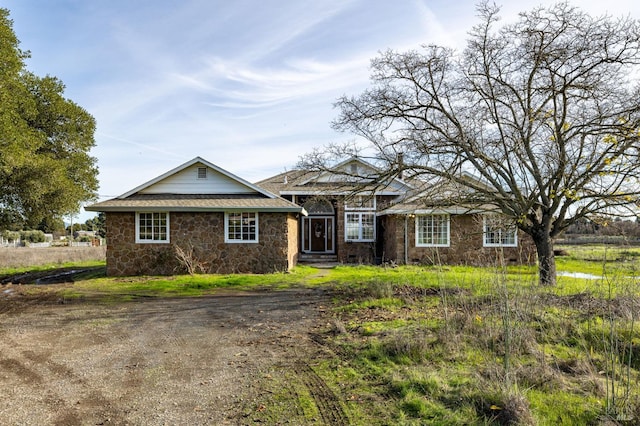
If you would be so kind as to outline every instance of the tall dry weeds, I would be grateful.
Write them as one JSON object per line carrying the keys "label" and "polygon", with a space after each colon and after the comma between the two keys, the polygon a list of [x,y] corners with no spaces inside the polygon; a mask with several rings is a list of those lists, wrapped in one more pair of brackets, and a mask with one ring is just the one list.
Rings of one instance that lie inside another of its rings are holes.
{"label": "tall dry weeds", "polygon": [[44,247],[40,248],[24,247],[4,247],[0,248],[0,269],[19,268],[24,268],[33,266],[56,265],[61,265],[67,263],[75,263],[91,261],[104,261],[106,257],[106,246],[101,246],[97,247]]}

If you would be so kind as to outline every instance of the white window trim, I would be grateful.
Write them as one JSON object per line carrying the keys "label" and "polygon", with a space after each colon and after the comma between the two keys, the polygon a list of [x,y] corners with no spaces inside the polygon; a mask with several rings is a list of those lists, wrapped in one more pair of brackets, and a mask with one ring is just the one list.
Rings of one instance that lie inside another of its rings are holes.
{"label": "white window trim", "polygon": [[[170,217],[169,212],[145,211],[135,212],[135,242],[138,244],[165,244],[170,242]],[[148,213],[159,214],[165,214],[166,226],[166,239],[162,240],[158,240],[140,239],[140,214],[150,214]]]}
{"label": "white window trim", "polygon": [[[375,242],[376,238],[376,216],[374,212],[370,210],[365,211],[351,210],[349,211],[345,211],[344,218],[344,234],[345,242]],[[359,219],[358,224],[358,239],[348,238],[347,218],[348,215],[357,215]],[[362,215],[371,215],[373,218],[373,237],[370,239],[363,239],[362,236],[363,232],[362,219]]]}
{"label": "white window trim", "polygon": [[[225,212],[224,217],[224,239],[225,243],[234,244],[250,244],[259,243],[259,216],[258,212],[242,211],[236,212]],[[255,214],[256,228],[255,235],[255,239],[251,240],[233,239],[229,238],[229,213],[237,213],[241,214],[246,213],[251,213]]]}
{"label": "white window trim", "polygon": [[[415,220],[415,241],[416,247],[450,247],[450,229],[451,231],[450,214],[419,214],[421,215],[416,215]],[[447,243],[445,244],[421,243],[419,243],[419,232],[420,228],[419,223],[419,217],[427,217],[429,216],[446,216],[447,230]]]}
{"label": "white window trim", "polygon": [[[487,243],[487,217],[490,217],[490,215],[483,215],[483,247],[518,247],[518,231],[517,227],[513,224],[514,232],[514,243],[507,244],[497,243]],[[502,240],[501,235],[500,236],[499,240]]]}

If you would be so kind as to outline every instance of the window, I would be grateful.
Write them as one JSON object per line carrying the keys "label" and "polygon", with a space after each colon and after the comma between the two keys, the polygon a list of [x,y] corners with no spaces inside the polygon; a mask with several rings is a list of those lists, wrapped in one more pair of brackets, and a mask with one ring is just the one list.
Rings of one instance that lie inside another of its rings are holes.
{"label": "window", "polygon": [[512,223],[497,215],[485,215],[484,218],[483,223],[484,246],[489,247],[517,247],[517,227]]}
{"label": "window", "polygon": [[334,211],[333,207],[330,201],[326,199],[322,198],[311,198],[305,202],[303,206],[309,215],[333,215]]}
{"label": "window", "polygon": [[345,199],[345,241],[352,241],[371,242],[375,240],[375,208],[375,196],[371,195],[356,195]]}
{"label": "window", "polygon": [[225,214],[225,242],[230,243],[258,243],[258,213],[254,212],[230,212]]}
{"label": "window", "polygon": [[375,237],[375,213],[359,212],[347,212],[345,215],[345,240],[350,241],[374,241]]}
{"label": "window", "polygon": [[450,244],[450,218],[448,214],[433,214],[431,215],[420,215],[416,216],[416,246],[421,247],[448,247]]}
{"label": "window", "polygon": [[375,196],[372,195],[368,196],[358,195],[345,199],[345,210],[375,210]]}
{"label": "window", "polygon": [[200,179],[206,179],[207,177],[207,168],[205,167],[198,167],[197,170],[197,178]]}
{"label": "window", "polygon": [[169,212],[140,212],[136,214],[136,243],[169,243]]}

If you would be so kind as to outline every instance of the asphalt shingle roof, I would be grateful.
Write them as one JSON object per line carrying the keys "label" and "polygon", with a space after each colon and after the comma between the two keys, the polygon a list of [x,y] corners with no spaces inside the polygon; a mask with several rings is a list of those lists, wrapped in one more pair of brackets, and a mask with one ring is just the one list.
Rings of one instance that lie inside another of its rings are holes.
{"label": "asphalt shingle roof", "polygon": [[116,198],[97,203],[85,208],[91,211],[138,211],[144,209],[174,211],[219,211],[242,210],[293,212],[301,212],[301,207],[281,198],[268,198],[260,194],[226,194],[222,195],[214,194],[135,194],[125,198]]}

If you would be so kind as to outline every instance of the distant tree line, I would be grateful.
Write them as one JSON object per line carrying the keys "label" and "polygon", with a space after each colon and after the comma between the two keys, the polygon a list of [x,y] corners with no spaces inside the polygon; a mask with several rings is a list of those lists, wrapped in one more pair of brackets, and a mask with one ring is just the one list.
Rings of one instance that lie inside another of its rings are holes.
{"label": "distant tree line", "polygon": [[600,236],[621,236],[635,238],[640,238],[640,217],[633,220],[624,219],[617,217],[599,217],[592,220],[584,218],[575,222],[563,233],[567,237],[579,235]]}
{"label": "distant tree line", "polygon": [[[97,216],[87,220],[83,223],[75,223],[65,227],[62,221],[53,228],[51,234],[55,236],[67,236],[73,233],[74,239],[84,239],[78,234],[82,231],[90,231],[95,232],[95,237],[105,238],[106,234],[105,223],[105,216],[103,212]],[[35,243],[46,242],[45,232],[39,229],[25,230],[6,229],[0,232],[0,236],[4,242],[14,243],[20,241],[30,243]]]}

